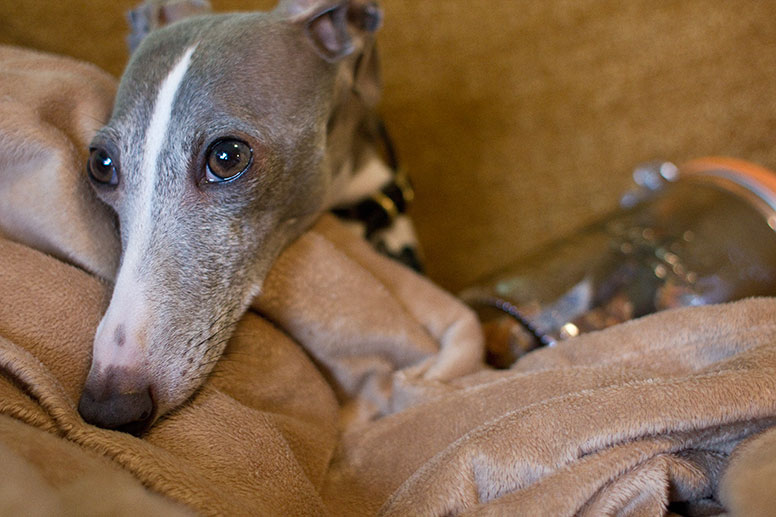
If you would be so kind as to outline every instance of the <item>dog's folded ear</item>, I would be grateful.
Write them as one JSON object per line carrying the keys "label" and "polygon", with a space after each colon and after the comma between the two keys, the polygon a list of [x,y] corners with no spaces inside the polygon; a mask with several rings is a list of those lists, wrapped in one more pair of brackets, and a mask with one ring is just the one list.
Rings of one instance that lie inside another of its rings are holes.
{"label": "dog's folded ear", "polygon": [[374,33],[380,27],[382,20],[382,13],[376,2],[369,0],[284,0],[278,8],[293,21],[303,24],[308,38],[320,56],[330,62],[335,62],[354,52],[362,35]]}
{"label": "dog's folded ear", "polygon": [[174,22],[191,16],[209,13],[212,9],[208,0],[146,0],[141,4],[127,13],[127,17],[131,28],[131,33],[128,38],[129,49],[132,53],[144,38],[152,31],[170,24]]}

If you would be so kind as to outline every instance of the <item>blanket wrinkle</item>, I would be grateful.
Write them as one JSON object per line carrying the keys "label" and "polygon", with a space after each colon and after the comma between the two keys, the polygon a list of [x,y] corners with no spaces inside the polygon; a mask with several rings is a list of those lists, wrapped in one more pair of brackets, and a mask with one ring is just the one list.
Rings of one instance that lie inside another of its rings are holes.
{"label": "blanket wrinkle", "polygon": [[[449,391],[444,378],[482,369],[483,342],[480,329],[472,313],[423,278],[390,260],[377,257],[364,241],[354,239],[334,218],[323,217],[314,229],[292,246],[296,253],[281,255],[274,271],[294,271],[293,275],[272,274],[266,280],[261,294],[253,304],[254,309],[285,329],[310,352],[320,367],[325,370],[343,405],[343,423],[355,425],[407,408],[422,399]],[[330,251],[328,263],[323,264],[306,255],[311,253],[313,240]],[[349,271],[346,277],[333,275],[340,269]],[[325,299],[308,296],[312,288]],[[365,291],[372,293],[368,300],[359,294]],[[307,270],[310,275],[299,275],[300,270]],[[437,310],[441,307],[451,307],[448,311]]]}
{"label": "blanket wrinkle", "polygon": [[[64,440],[58,435],[34,428],[6,416],[0,416],[0,461],[6,474],[0,487],[0,515],[135,515],[139,512],[145,512],[150,515],[190,515],[189,511],[165,498],[150,492],[128,473],[123,471],[104,457],[90,452]],[[49,501],[45,508],[40,508],[40,501]],[[9,503],[16,505],[14,511],[9,510]]]}
{"label": "blanket wrinkle", "polygon": [[[441,348],[433,359],[421,370],[425,379],[445,381],[466,375],[482,368],[482,359],[484,355],[484,337],[474,314],[460,305],[450,293],[437,288],[426,278],[414,272],[407,272],[403,266],[392,260],[384,259],[375,260],[372,248],[363,240],[352,239],[349,233],[343,228],[336,225],[334,220],[328,222],[325,218],[319,225],[325,225],[327,237],[337,246],[345,251],[352,260],[369,270],[373,276],[381,282],[430,335],[441,343]],[[437,310],[442,306],[446,310]]]}
{"label": "blanket wrinkle", "polygon": [[776,477],[776,429],[772,428],[749,438],[733,451],[729,465],[725,468],[720,484],[720,499],[729,510],[731,515],[758,517],[764,517],[772,515],[776,504],[776,492],[773,481]]}
{"label": "blanket wrinkle", "polygon": [[[631,407],[638,402],[634,411],[643,422],[643,428],[621,438],[628,439],[641,433],[654,434],[666,430],[666,426],[675,426],[680,429],[691,425],[693,413],[703,406],[709,393],[713,393],[717,383],[721,383],[720,392],[733,391],[723,399],[731,401],[730,407],[724,408],[715,406],[720,402],[712,398],[713,403],[709,404],[699,413],[709,420],[708,427],[715,430],[724,420],[724,409],[733,417],[750,392],[760,396],[766,415],[773,410],[774,377],[767,369],[759,374],[758,379],[736,379],[743,374],[738,371],[741,361],[731,361],[728,366],[735,371],[727,372],[711,372],[689,381],[682,381],[689,384],[688,389],[682,389],[686,397],[692,397],[682,403],[688,413],[684,416],[675,415],[676,405],[668,402],[677,398],[673,395],[677,381],[670,379],[664,381],[648,380],[644,382],[609,388],[602,391],[622,392],[626,393],[622,401],[611,404],[609,408],[602,407],[601,399],[594,390],[588,393],[596,403],[595,411],[614,417],[621,417],[621,421],[597,422],[592,419],[586,424],[579,422],[564,422],[564,418],[580,415],[576,420],[586,417],[585,412],[574,411],[575,405],[566,397],[541,403],[537,413],[541,415],[541,421],[553,421],[553,430],[562,436],[558,443],[552,443],[548,448],[554,451],[569,450],[568,443],[575,443],[568,434],[569,429],[583,430],[588,429],[602,435],[608,441],[598,442],[597,447],[605,447],[611,445],[611,438],[623,434],[623,429],[627,429],[627,420],[631,413],[618,414],[617,407]],[[416,495],[420,493],[426,494],[450,485],[439,479],[439,471],[446,469],[458,472],[466,471],[467,460],[463,459],[459,464],[451,465],[449,457],[437,459],[433,465],[426,463],[427,472],[435,472],[433,480],[427,480],[412,493]],[[505,432],[501,430],[495,431],[492,438],[477,441],[478,445],[487,444],[494,450],[487,457],[499,456],[503,459],[505,451],[509,449],[511,443],[498,443],[501,436],[532,436],[534,442],[548,439],[548,433],[535,429],[534,432]],[[765,360],[773,364],[773,344],[769,347],[762,347],[769,353],[760,355],[756,347],[752,352],[753,358],[749,362],[753,370]],[[659,428],[648,415],[644,415],[645,410],[663,411],[665,422]],[[739,391],[730,389],[728,380],[718,378],[723,375],[745,382],[752,387],[744,387]],[[515,452],[516,458],[509,456],[504,462],[514,461],[520,463],[518,459],[530,457],[529,450],[523,449]],[[665,392],[664,400],[649,400],[658,394],[657,388],[662,387]],[[518,425],[527,425],[524,413],[513,420]],[[472,445],[461,446],[462,451],[474,454]],[[669,314],[675,318],[683,318],[682,310]],[[715,417],[710,413],[718,409],[722,410],[723,415]],[[577,400],[585,393],[571,394],[572,401]],[[745,405],[757,406],[759,402],[751,401]],[[408,507],[403,507],[396,513],[401,515],[401,510],[407,511]],[[431,513],[436,511],[443,512],[443,508],[434,508]],[[703,380],[705,386],[697,386],[699,380]],[[718,308],[704,308],[715,313]],[[633,392],[634,388],[640,390],[643,394]],[[467,435],[472,439],[475,435],[471,432]],[[706,330],[712,332],[716,329],[711,327]],[[748,416],[755,419],[757,414]],[[659,315],[661,319],[669,315]],[[549,415],[547,410],[554,410]],[[759,304],[765,300],[757,300]],[[648,322],[650,318],[643,320]]]}
{"label": "blanket wrinkle", "polygon": [[[1,93],[0,144],[0,457],[5,481],[0,486],[0,512],[21,508],[40,515],[123,514],[177,515],[189,512],[206,515],[656,515],[671,512],[767,516],[772,508],[776,436],[776,298],[764,298],[659,313],[530,353],[508,370],[496,371],[483,366],[483,334],[472,312],[429,281],[379,255],[326,216],[281,255],[212,374],[189,401],[160,420],[142,439],[85,424],[75,408],[89,366],[92,337],[110,293],[109,279],[118,250],[112,218],[84,186],[79,155],[96,119],[107,116],[115,85],[96,69],[65,59],[0,46]],[[25,81],[12,78],[14,62]]]}
{"label": "blanket wrinkle", "polygon": [[[16,417],[26,421],[35,421],[40,425],[47,416],[46,428],[66,428],[72,425],[75,409],[72,403],[56,380],[47,375],[42,363],[25,350],[14,346],[0,335],[0,373],[29,397],[32,403],[26,407],[16,406],[8,407],[9,411],[17,411]],[[5,398],[1,404],[6,405]]]}
{"label": "blanket wrinkle", "polygon": [[[109,116],[116,87],[114,79],[94,66],[67,58],[0,45],[0,135],[4,151],[0,157],[0,234],[15,241],[28,244],[106,278],[111,278],[118,258],[119,243],[114,218],[109,209],[97,201],[96,196],[80,174],[86,161],[88,145],[93,135]],[[58,220],[62,214],[68,214],[67,225]]]}

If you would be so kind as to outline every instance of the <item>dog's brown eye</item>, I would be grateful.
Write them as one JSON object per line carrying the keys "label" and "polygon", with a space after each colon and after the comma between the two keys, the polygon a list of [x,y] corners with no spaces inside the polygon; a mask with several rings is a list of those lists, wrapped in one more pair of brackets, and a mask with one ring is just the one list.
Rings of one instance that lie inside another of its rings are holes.
{"label": "dog's brown eye", "polygon": [[96,148],[91,151],[87,165],[87,169],[90,177],[96,182],[101,184],[114,186],[118,184],[118,172],[117,167],[112,157],[104,149]]}
{"label": "dog's brown eye", "polygon": [[222,182],[231,180],[236,178],[248,169],[252,161],[252,151],[248,144],[239,140],[229,139],[223,139],[217,141],[210,146],[207,155],[206,178],[207,182]]}

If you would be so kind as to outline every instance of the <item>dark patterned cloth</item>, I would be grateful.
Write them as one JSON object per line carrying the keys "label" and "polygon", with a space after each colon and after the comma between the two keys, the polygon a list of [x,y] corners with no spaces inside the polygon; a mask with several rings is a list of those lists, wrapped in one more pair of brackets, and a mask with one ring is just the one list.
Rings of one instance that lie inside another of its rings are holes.
{"label": "dark patterned cloth", "polygon": [[381,145],[379,150],[368,158],[353,174],[351,185],[353,193],[349,201],[334,208],[332,212],[357,234],[369,241],[379,252],[396,260],[419,272],[423,272],[423,267],[413,223],[406,213],[414,198],[414,192],[406,172],[399,167],[395,149],[385,128],[381,123],[377,129]]}

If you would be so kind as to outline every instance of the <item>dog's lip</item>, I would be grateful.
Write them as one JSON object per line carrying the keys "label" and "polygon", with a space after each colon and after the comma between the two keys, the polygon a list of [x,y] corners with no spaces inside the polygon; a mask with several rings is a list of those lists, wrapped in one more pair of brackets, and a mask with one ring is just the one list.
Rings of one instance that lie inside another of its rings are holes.
{"label": "dog's lip", "polygon": [[152,411],[150,416],[148,419],[148,423],[146,429],[142,432],[144,432],[151,428],[157,420],[159,415],[158,396],[155,392],[154,386],[151,384],[148,389],[148,392],[152,402]]}

